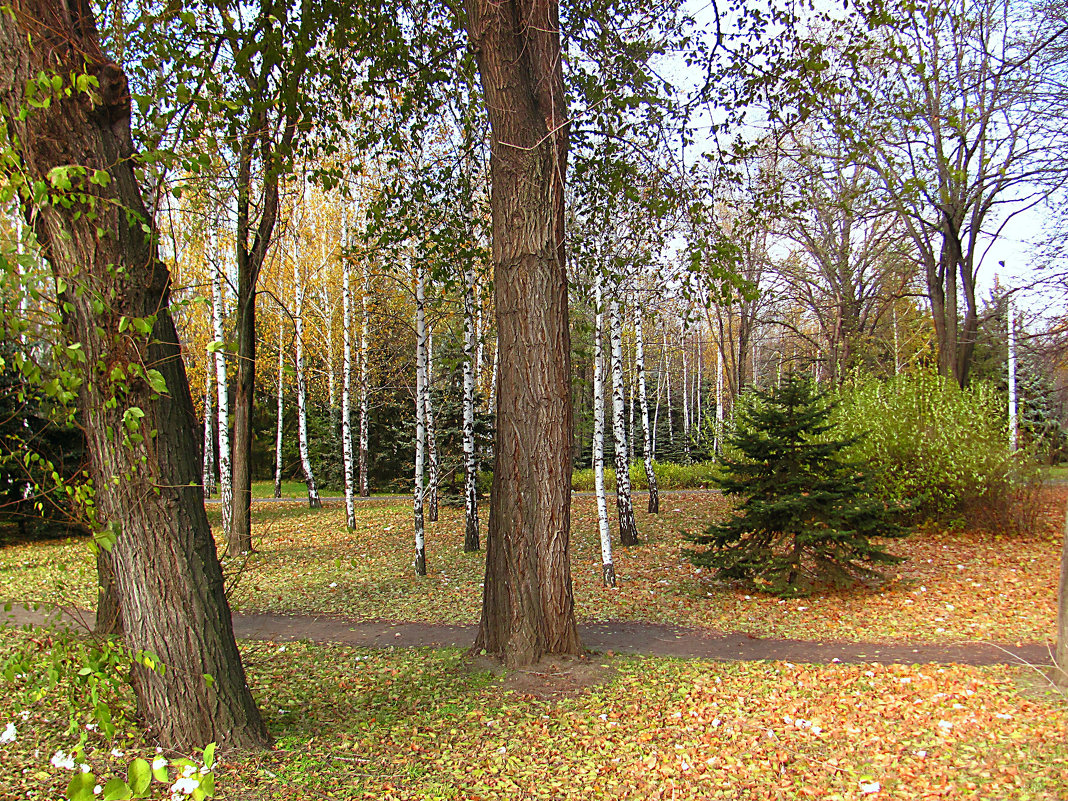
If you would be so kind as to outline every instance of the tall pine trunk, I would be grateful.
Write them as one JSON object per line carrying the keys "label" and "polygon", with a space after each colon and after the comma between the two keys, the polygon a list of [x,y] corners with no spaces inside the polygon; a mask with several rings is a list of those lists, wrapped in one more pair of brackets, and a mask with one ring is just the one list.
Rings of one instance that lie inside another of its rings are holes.
{"label": "tall pine trunk", "polygon": [[418,575],[426,575],[424,502],[425,498],[424,478],[425,468],[425,415],[427,407],[426,402],[427,340],[425,314],[425,279],[422,265],[417,263],[415,268],[416,272],[415,292],[416,304],[416,376],[415,405],[415,448],[414,471],[413,508],[415,543],[415,570]]}
{"label": "tall pine trunk", "polygon": [[491,130],[491,199],[493,268],[498,347],[497,360],[495,468],[491,495],[482,615],[475,647],[504,658],[507,665],[530,665],[546,654],[578,654],[581,650],[575,619],[569,556],[572,416],[570,384],[570,349],[564,225],[565,180],[567,160],[567,106],[564,93],[558,0],[467,0],[465,22],[478,63]]}
{"label": "tall pine trunk", "polygon": [[309,508],[321,508],[321,500],[317,489],[310,457],[307,418],[307,392],[304,368],[303,339],[303,314],[305,287],[299,264],[294,263],[295,308],[294,320],[295,326],[295,364],[297,391],[298,431],[298,442],[301,461],[307,489]]}
{"label": "tall pine trunk", "polygon": [[599,533],[602,559],[602,577],[605,587],[616,587],[616,577],[612,553],[611,533],[608,518],[604,470],[604,439],[605,421],[603,328],[603,302],[601,288],[601,278],[598,274],[595,280],[595,310],[593,385],[594,423],[593,436],[593,462]]}
{"label": "tall pine trunk", "polygon": [[623,546],[630,546],[638,544],[638,533],[632,502],[625,425],[624,384],[622,346],[622,323],[618,299],[613,298],[609,303],[609,323],[611,347],[611,359],[613,383],[613,427],[616,473],[616,498],[620,541]]}
{"label": "tall pine trunk", "polygon": [[635,304],[634,314],[635,336],[636,341],[635,364],[636,377],[640,407],[640,412],[643,431],[644,456],[644,465],[648,486],[648,512],[654,514],[659,513],[659,498],[656,478],[653,468],[653,445],[646,386],[644,345],[641,309],[639,304]]}
{"label": "tall pine trunk", "polygon": [[[222,575],[205,513],[195,411],[169,305],[171,282],[167,268],[158,257],[150,218],[135,178],[133,145],[130,133],[130,94],[124,73],[100,51],[93,14],[83,3],[19,2],[0,13],[0,96],[9,136],[26,180],[47,185],[53,170],[75,164],[106,174],[109,180],[91,183],[75,174],[76,192],[95,198],[92,208],[78,198],[30,208],[31,199],[23,197],[57,281],[67,286],[60,294],[66,338],[83,353],[79,400],[84,416],[98,512],[118,530],[111,554],[125,626],[126,645],[133,653],[152,652],[165,670],[153,671],[138,661],[130,672],[140,717],[161,746],[187,751],[215,740],[223,747],[264,747],[270,740],[250,693],[234,638]],[[99,82],[93,94],[56,92],[48,106],[29,109],[25,88],[43,74],[65,80],[88,71]],[[129,321],[145,321],[151,334],[141,336]]]}
{"label": "tall pine trunk", "polygon": [[477,338],[475,310],[475,293],[476,279],[474,267],[469,264],[465,270],[464,307],[463,415],[463,431],[465,519],[464,551],[469,552],[479,551],[480,547],[480,537],[477,494],[477,484],[478,462],[475,439],[475,381]]}

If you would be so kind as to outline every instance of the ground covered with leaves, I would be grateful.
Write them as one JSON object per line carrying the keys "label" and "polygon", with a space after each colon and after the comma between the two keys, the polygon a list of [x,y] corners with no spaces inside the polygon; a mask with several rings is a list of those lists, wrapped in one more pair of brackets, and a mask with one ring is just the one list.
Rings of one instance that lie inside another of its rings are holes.
{"label": "ground covered with leaves", "polygon": [[[594,656],[595,684],[563,695],[527,692],[455,650],[370,650],[301,644],[245,643],[242,649],[252,686],[278,744],[275,750],[250,757],[225,756],[214,772],[218,797],[230,799],[497,799],[676,798],[782,799],[933,798],[1056,799],[1068,785],[1068,703],[1029,668],[936,666],[797,665],[788,663],[717,663]],[[88,709],[77,713],[70,731],[66,707],[51,694],[37,699],[27,691],[33,675],[8,681],[0,703],[0,729],[10,721],[15,731],[1,746],[0,798],[56,798],[78,768],[51,764],[56,751],[69,752],[92,717]],[[99,776],[119,774],[134,756],[157,757],[129,721],[129,695],[116,689],[112,707],[128,711],[112,741],[93,727],[86,731],[85,763]],[[27,644],[26,633],[2,632],[0,655]],[[30,671],[48,668],[44,648]],[[168,798],[168,787],[157,782],[155,797]]]}
{"label": "ground covered with leaves", "polygon": [[[635,495],[642,545],[614,552],[620,587],[609,590],[602,587],[594,498],[584,495],[575,496],[572,523],[572,558],[577,612],[581,621],[638,620],[804,639],[822,638],[882,641],[946,641],[1047,642],[1052,638],[1065,487],[1049,490],[1032,532],[1011,538],[992,532],[922,529],[905,540],[888,542],[887,549],[908,559],[890,570],[890,580],[883,587],[825,594],[787,601],[755,595],[716,581],[684,558],[685,531],[697,531],[727,511],[722,496],[709,491],[664,494],[658,517],[643,512],[644,495]],[[355,530],[346,531],[343,510],[336,505],[313,511],[299,502],[256,506],[254,531],[257,554],[225,563],[231,600],[236,610],[322,613],[355,618],[457,623],[476,623],[480,609],[484,554],[464,554],[462,510],[442,507],[441,521],[427,526],[428,577],[416,577],[412,568],[411,512],[406,498],[382,498],[358,503]],[[84,539],[12,545],[0,549],[0,580],[6,600],[35,601],[90,607],[95,599],[95,568]]]}

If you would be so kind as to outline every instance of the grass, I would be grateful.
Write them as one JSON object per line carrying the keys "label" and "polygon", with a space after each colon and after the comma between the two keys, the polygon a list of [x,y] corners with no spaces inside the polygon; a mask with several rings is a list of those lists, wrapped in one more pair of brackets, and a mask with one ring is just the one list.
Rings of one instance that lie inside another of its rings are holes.
{"label": "grass", "polygon": [[[572,563],[577,613],[581,621],[642,620],[747,632],[757,636],[903,641],[1048,641],[1054,629],[1057,576],[1065,488],[1056,488],[1048,493],[1041,527],[1027,536],[1008,538],[986,533],[927,530],[888,547],[908,557],[884,587],[785,601],[759,596],[713,582],[683,556],[684,532],[698,530],[725,511],[725,500],[715,493],[681,493],[663,497],[659,517],[644,513],[640,495],[635,496],[642,546],[615,550],[615,562],[621,585],[608,591],[600,583],[600,555],[594,498],[575,497],[572,515]],[[418,579],[412,571],[411,512],[406,499],[385,497],[363,502],[356,507],[356,529],[347,532],[339,504],[309,511],[301,501],[257,507],[254,511],[256,555],[225,563],[231,600],[236,610],[320,613],[359,618],[473,623],[479,618],[484,555],[463,553],[462,510],[443,507],[440,521],[427,527],[428,576]],[[95,599],[95,569],[85,541],[51,541],[0,548],[0,580],[8,599],[91,606]],[[208,515],[218,524],[218,507],[211,507]]]}
{"label": "grass", "polygon": [[[703,489],[713,487],[713,481],[720,473],[720,466],[714,462],[705,462],[690,464],[662,463],[653,462],[653,468],[659,490]],[[572,476],[572,487],[574,491],[591,492],[595,490],[594,470],[590,468],[581,470],[574,470]],[[643,463],[633,463],[629,470],[632,489],[648,490],[648,483]],[[605,468],[605,484],[607,492],[614,492],[616,488],[615,469]]]}
{"label": "grass", "polygon": [[[598,670],[599,681],[587,690],[549,698],[526,689],[521,672],[501,679],[455,649],[361,649],[308,643],[245,643],[241,645],[251,685],[278,744],[275,750],[252,756],[229,756],[215,773],[221,799],[585,799],[593,797],[648,799],[949,798],[1056,799],[1068,788],[1068,702],[1043,690],[1042,677],[1027,667],[737,664],[599,655],[573,668]],[[623,583],[617,591],[600,588],[594,498],[576,497],[573,510],[573,566],[577,611],[582,620],[637,619],[745,630],[757,635],[928,640],[1043,640],[1053,633],[1057,557],[1066,489],[1054,488],[1040,530],[1013,540],[976,532],[926,531],[892,545],[910,558],[884,589],[780,602],[716,585],[681,557],[682,530],[695,530],[726,509],[715,493],[680,493],[665,497],[659,518],[637,509],[643,545],[615,553]],[[356,530],[346,532],[340,507],[311,511],[300,501],[256,508],[257,555],[226,565],[232,600],[237,607],[428,621],[475,621],[479,608],[483,555],[462,553],[461,511],[447,508],[428,532],[429,576],[412,576],[410,510],[405,499],[377,498],[358,505]],[[71,705],[62,682],[41,696],[51,658],[68,646],[51,635],[0,630],[0,660],[21,649],[31,654],[27,676],[0,679],[0,730],[13,723],[17,739],[1,745],[0,798],[60,798],[71,773],[48,763],[52,754],[86,737],[85,760],[98,776],[117,775],[136,754],[152,759],[155,750],[134,725],[130,692],[120,685],[110,692],[120,729],[113,743],[88,728],[92,705]],[[94,566],[84,540],[10,545],[0,549],[0,580],[9,599],[91,604]],[[157,783],[155,798],[169,798],[169,787]]]}
{"label": "grass", "polygon": [[[1019,692],[1020,683],[1030,681],[1026,669],[1005,667],[796,665],[787,663],[722,664],[661,659],[598,658],[608,669],[603,682],[570,697],[545,699],[510,689],[507,682],[470,664],[458,650],[371,650],[303,644],[245,643],[242,648],[250,682],[277,742],[276,750],[246,757],[229,756],[215,772],[221,799],[585,799],[589,798],[766,799],[891,797],[900,799],[941,798],[1055,799],[1068,783],[1068,748],[1063,739],[1068,713],[1061,696]],[[35,701],[15,679],[0,697],[0,726],[14,720],[18,738],[3,747],[0,797],[54,798],[60,796],[71,773],[47,764],[56,749],[70,750],[78,736],[67,733],[65,714],[49,696]],[[97,732],[86,732],[85,760],[98,776],[119,774],[134,756],[154,757],[154,748],[128,723],[112,743]],[[25,633],[0,633],[0,656],[27,642]],[[130,711],[130,696],[120,692],[113,703]],[[157,783],[155,798],[167,797],[167,787]],[[83,732],[87,710],[74,718]],[[862,792],[878,783],[879,795]]]}

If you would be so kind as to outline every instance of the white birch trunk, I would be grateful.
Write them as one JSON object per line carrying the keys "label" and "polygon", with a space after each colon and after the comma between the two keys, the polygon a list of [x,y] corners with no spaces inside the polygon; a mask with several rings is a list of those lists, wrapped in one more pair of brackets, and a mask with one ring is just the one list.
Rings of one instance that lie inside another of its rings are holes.
{"label": "white birch trunk", "polygon": [[[233,500],[231,451],[229,437],[229,411],[227,373],[224,347],[225,343],[223,325],[224,314],[222,289],[223,277],[221,264],[216,264],[212,293],[213,331],[215,351],[214,355],[216,375],[217,411],[217,429],[220,501],[224,539],[229,540]],[[209,245],[211,252],[215,252],[214,236],[210,238]]]}
{"label": "white birch trunk", "polygon": [[1008,411],[1009,441],[1010,453],[1015,453],[1018,447],[1018,422],[1016,366],[1016,343],[1014,305],[1012,295],[1006,297],[1007,306],[1008,370]]}
{"label": "white birch trunk", "polygon": [[300,456],[308,494],[309,508],[321,508],[321,501],[316,486],[310,458],[307,424],[307,397],[303,353],[303,308],[305,288],[300,271],[299,264],[294,264],[295,305],[295,361],[297,388],[298,431]]}
{"label": "white birch trunk", "polygon": [[685,334],[683,334],[682,341],[682,366],[683,372],[682,381],[683,399],[682,397],[683,415],[683,440],[684,452],[688,456],[690,452],[690,435],[691,431],[690,418],[689,387],[688,356],[688,343]]}
{"label": "white birch trunk", "polygon": [[415,441],[413,507],[415,542],[415,570],[418,575],[426,575],[426,568],[424,518],[424,447],[425,433],[424,420],[426,408],[424,397],[426,390],[426,337],[424,279],[422,266],[416,265],[416,368],[415,419],[416,424]]}
{"label": "white birch trunk", "polygon": [[478,366],[477,321],[475,314],[475,288],[476,278],[473,266],[469,264],[465,271],[464,316],[463,410],[463,444],[465,479],[465,528],[464,551],[469,552],[479,551],[480,547],[480,532],[477,497],[477,482],[478,462],[475,444],[475,377]]}
{"label": "white birch trunk", "polygon": [[703,387],[702,383],[703,373],[703,341],[699,330],[696,344],[695,395],[695,419],[696,437],[699,443],[701,442],[704,425],[703,394]]}
{"label": "white birch trunk", "polygon": [[279,317],[278,338],[277,386],[276,395],[276,442],[275,457],[274,498],[282,498],[282,471],[283,461],[282,457],[284,412],[283,394],[284,386],[284,328],[281,316]]}
{"label": "white birch trunk", "polygon": [[433,384],[433,336],[432,329],[428,326],[426,343],[426,373],[424,394],[427,452],[427,518],[429,522],[438,522],[438,457],[436,447],[436,432],[434,420],[431,388]]}
{"label": "white birch trunk", "polygon": [[370,268],[366,256],[362,261],[361,331],[359,364],[360,382],[359,423],[359,491],[361,497],[369,497],[368,455],[369,433],[369,371],[368,367],[369,347],[369,332]]}
{"label": "white birch trunk", "polygon": [[671,361],[667,356],[666,350],[667,350],[668,335],[666,323],[663,332],[663,347],[665,351],[665,392],[667,404],[667,419],[669,442],[673,450],[675,441],[675,436],[673,414],[673,399],[671,379],[672,369]]}
{"label": "white birch trunk", "polygon": [[[324,287],[322,292],[324,323],[326,330],[326,361],[328,388],[329,419],[331,424],[331,434],[337,431],[337,386],[334,353],[334,336],[333,325],[334,303],[327,289]],[[323,263],[325,266],[325,255]]]}
{"label": "white birch trunk", "polygon": [[724,399],[723,395],[724,385],[724,356],[721,344],[717,343],[717,363],[716,386],[716,421],[714,447],[715,452],[718,456],[722,447],[722,439],[724,431],[723,420],[724,422]]}
{"label": "white birch trunk", "polygon": [[341,255],[342,267],[342,326],[343,330],[341,424],[345,504],[347,528],[352,531],[355,527],[353,451],[353,443],[351,421],[351,352],[352,306],[350,272],[350,261],[344,250]]}
{"label": "white birch trunk", "polygon": [[499,348],[495,343],[494,352],[494,357],[492,365],[491,379],[491,383],[489,395],[489,403],[488,412],[491,418],[495,417],[496,409],[496,393],[498,380],[499,366]]}
{"label": "white birch trunk", "polygon": [[650,423],[644,360],[644,348],[642,318],[640,306],[636,304],[634,311],[635,341],[635,375],[638,388],[641,421],[643,430],[644,460],[644,465],[648,486],[648,512],[652,514],[659,514],[659,498],[656,478],[653,468],[653,457],[652,432]]}
{"label": "white birch trunk", "polygon": [[605,426],[604,371],[604,357],[602,343],[603,320],[601,284],[598,275],[595,286],[595,320],[593,394],[594,408],[593,461],[598,521],[602,560],[602,576],[605,587],[616,587],[616,578],[613,561],[611,536],[608,517],[604,475],[604,430]]}
{"label": "white birch trunk", "polygon": [[625,546],[638,544],[638,533],[632,504],[625,425],[624,384],[622,346],[622,325],[618,300],[613,298],[609,303],[610,331],[612,358],[613,392],[613,431],[614,437],[617,491],[616,496],[621,544]]}
{"label": "white birch trunk", "polygon": [[214,405],[212,400],[213,386],[214,358],[209,348],[205,355],[205,378],[203,412],[203,465],[202,478],[205,496],[209,497],[215,493],[216,489],[215,472],[214,429]]}

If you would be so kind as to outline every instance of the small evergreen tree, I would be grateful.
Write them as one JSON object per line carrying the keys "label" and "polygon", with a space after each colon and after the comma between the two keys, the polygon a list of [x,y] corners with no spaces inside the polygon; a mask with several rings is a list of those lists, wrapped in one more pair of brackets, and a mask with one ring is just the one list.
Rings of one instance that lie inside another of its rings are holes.
{"label": "small evergreen tree", "polygon": [[879,573],[864,563],[895,564],[902,559],[872,545],[871,537],[903,537],[907,532],[891,519],[891,510],[868,494],[868,477],[854,465],[841,460],[841,452],[855,441],[829,439],[831,406],[807,378],[787,374],[778,389],[754,392],[740,410],[737,427],[729,442],[743,458],[724,458],[725,476],[717,482],[727,496],[744,498],[732,519],[711,526],[703,533],[690,539],[708,550],[687,550],[692,563],[717,569],[719,578],[744,580],[757,590],[783,596],[804,595],[819,586],[847,586],[881,577]]}

